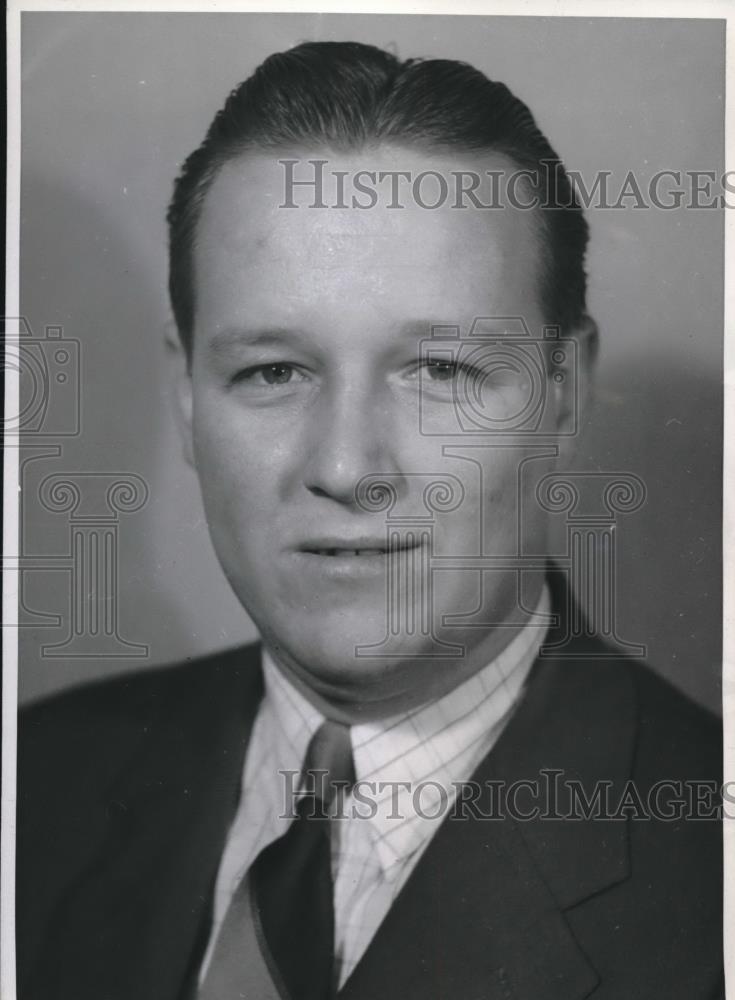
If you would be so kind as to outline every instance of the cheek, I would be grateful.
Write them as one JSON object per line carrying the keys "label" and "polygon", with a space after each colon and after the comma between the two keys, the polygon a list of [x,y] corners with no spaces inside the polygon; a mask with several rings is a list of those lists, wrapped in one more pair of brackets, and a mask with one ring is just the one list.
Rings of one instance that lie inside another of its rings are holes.
{"label": "cheek", "polygon": [[545,520],[545,516],[536,499],[536,486],[540,478],[554,467],[554,460],[543,457],[528,461],[533,449],[520,451],[498,448],[493,456],[493,449],[488,449],[488,455],[482,466],[482,485],[479,474],[465,477],[466,496],[462,506],[461,524],[457,526],[469,541],[473,532],[477,537],[479,524],[486,554],[498,554],[512,552],[517,548],[520,533],[522,546],[539,538],[539,531]]}
{"label": "cheek", "polygon": [[508,457],[507,450],[502,450],[493,458],[492,450],[488,448],[488,454],[479,469],[472,461],[461,467],[455,460],[448,471],[461,480],[464,488],[464,497],[455,512],[437,516],[436,546],[441,555],[457,555],[476,556],[482,554],[498,554],[514,543],[516,537],[517,497],[517,465],[512,455]]}
{"label": "cheek", "polygon": [[257,414],[248,413],[229,400],[203,394],[195,407],[193,418],[193,444],[196,465],[204,491],[218,490],[257,493],[259,488],[265,489],[284,465],[289,448],[288,437],[271,426],[272,421],[265,420]]}
{"label": "cheek", "polygon": [[211,535],[216,547],[221,551],[223,543],[232,545],[245,540],[244,523],[246,515],[252,517],[253,508],[257,508],[255,493],[263,478],[257,474],[260,464],[253,453],[246,436],[226,420],[226,414],[218,419],[211,419],[212,413],[201,407],[195,414],[193,429],[194,458],[203,502]]}
{"label": "cheek", "polygon": [[201,492],[212,542],[222,564],[236,591],[248,586],[248,574],[256,571],[260,578],[270,573],[272,556],[293,515],[294,498],[298,495],[299,472],[294,450],[284,441],[271,446],[267,429],[261,434],[257,425],[244,430],[241,423],[229,428],[221,423],[214,427],[203,424],[195,438],[195,451]]}
{"label": "cheek", "polygon": [[523,457],[508,449],[497,449],[496,455],[484,465],[481,494],[476,498],[482,510],[499,515],[516,511],[518,504],[518,488],[519,470]]}

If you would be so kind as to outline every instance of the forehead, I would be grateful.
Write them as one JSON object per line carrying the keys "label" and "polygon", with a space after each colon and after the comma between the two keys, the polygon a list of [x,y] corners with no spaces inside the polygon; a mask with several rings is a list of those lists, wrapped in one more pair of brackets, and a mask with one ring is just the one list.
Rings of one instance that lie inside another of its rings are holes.
{"label": "forehead", "polygon": [[[223,165],[206,196],[198,228],[194,264],[196,292],[195,326],[218,327],[256,317],[265,322],[288,323],[297,312],[300,322],[373,323],[377,314],[388,321],[423,316],[467,324],[476,315],[524,315],[530,324],[538,316],[539,226],[533,212],[503,204],[493,173],[513,171],[512,163],[498,154],[441,155],[396,147],[383,148],[342,154],[320,151],[246,154]],[[478,208],[469,197],[458,195],[458,185],[468,187],[478,178],[473,195],[487,208]],[[376,197],[365,193],[365,187],[375,189]],[[319,192],[313,182],[321,177]]]}

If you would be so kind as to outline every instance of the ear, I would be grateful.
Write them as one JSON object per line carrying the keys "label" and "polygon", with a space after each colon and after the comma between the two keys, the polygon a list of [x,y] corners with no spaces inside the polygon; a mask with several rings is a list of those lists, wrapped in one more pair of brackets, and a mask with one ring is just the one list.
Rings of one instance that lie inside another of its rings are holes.
{"label": "ear", "polygon": [[[598,326],[589,315],[584,314],[578,326],[562,342],[561,349],[562,361],[557,364],[552,362],[552,382],[557,420],[557,430],[564,442],[563,450],[572,450],[581,429],[589,402],[596,365],[598,350]],[[564,341],[573,341],[575,348],[568,351],[563,345]]]}
{"label": "ear", "polygon": [[166,329],[165,346],[174,400],[174,416],[182,442],[184,458],[189,465],[194,467],[193,433],[192,428],[193,404],[192,381],[190,359],[174,323],[169,323]]}

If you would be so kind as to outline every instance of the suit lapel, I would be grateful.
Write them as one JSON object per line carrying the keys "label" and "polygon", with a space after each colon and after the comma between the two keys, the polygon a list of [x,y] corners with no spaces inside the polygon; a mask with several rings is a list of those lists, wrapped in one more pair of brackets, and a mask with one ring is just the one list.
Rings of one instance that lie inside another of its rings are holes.
{"label": "suit lapel", "polygon": [[39,997],[72,996],[77,1000],[176,1000],[191,993],[208,932],[212,890],[228,828],[237,805],[245,751],[262,690],[262,679],[257,663],[225,662],[221,666],[201,668],[204,675],[183,691],[172,690],[172,704],[163,706],[162,716],[138,755],[108,794],[115,813],[107,839],[101,845],[97,859],[63,901],[48,939]]}
{"label": "suit lapel", "polygon": [[[574,780],[592,801],[597,782],[606,782],[612,802],[616,802],[631,771],[635,731],[635,696],[627,665],[593,656],[586,660],[536,660],[524,699],[496,745],[471,779],[483,790],[474,804],[463,809],[464,819],[448,816],[433,838],[340,995],[341,1000],[370,1000],[374,997],[426,1000],[433,997],[459,996],[473,1000],[581,1000],[595,989],[599,976],[571,932],[563,910],[624,880],[629,876],[627,823],[623,820],[565,819],[571,809],[567,782]],[[517,788],[514,810],[502,798]],[[523,820],[518,813],[530,814],[535,804],[540,814]],[[536,792],[518,782],[532,782]]]}

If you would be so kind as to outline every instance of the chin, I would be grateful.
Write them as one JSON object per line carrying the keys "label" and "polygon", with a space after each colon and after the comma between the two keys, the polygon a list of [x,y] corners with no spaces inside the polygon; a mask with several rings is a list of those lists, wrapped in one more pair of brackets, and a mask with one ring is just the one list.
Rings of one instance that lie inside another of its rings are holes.
{"label": "chin", "polygon": [[[379,627],[371,628],[362,620],[361,627],[349,628],[341,617],[336,621],[322,620],[316,629],[310,628],[294,633],[292,627],[284,637],[283,646],[298,663],[325,676],[336,679],[343,676],[371,675],[382,672],[387,661],[384,657],[371,655],[372,648],[382,644],[386,634],[385,627],[381,621]],[[406,647],[405,652],[411,651]]]}
{"label": "chin", "polygon": [[329,685],[352,687],[383,679],[401,665],[419,659],[430,647],[428,639],[421,637],[406,637],[390,643],[390,655],[385,655],[389,648],[384,645],[387,630],[383,618],[367,621],[364,615],[354,622],[344,615],[325,615],[316,622],[312,619],[299,629],[291,619],[286,628],[264,628],[261,633],[273,650],[291,660],[302,676],[309,675]]}

